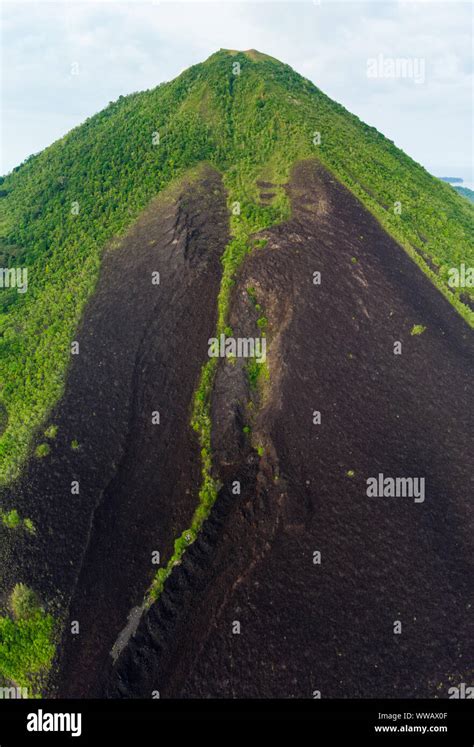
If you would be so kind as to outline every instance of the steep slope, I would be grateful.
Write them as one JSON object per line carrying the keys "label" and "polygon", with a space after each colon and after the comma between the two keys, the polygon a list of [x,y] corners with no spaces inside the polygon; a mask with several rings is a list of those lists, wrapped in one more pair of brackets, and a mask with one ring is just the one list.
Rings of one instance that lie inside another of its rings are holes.
{"label": "steep slope", "polygon": [[[223,485],[211,516],[158,601],[143,618],[133,641],[102,679],[102,692],[111,697],[148,697],[157,689],[163,697],[312,697],[316,690],[324,697],[448,697],[449,686],[472,681],[472,623],[470,614],[473,543],[469,454],[473,425],[471,376],[474,353],[470,330],[402,251],[346,189],[310,161],[295,168],[289,189],[293,208],[291,221],[263,233],[269,243],[245,261],[234,288],[229,320],[235,335],[250,336],[259,333],[253,293],[268,319],[270,388],[265,384],[259,392],[250,386],[244,361],[219,363],[212,403],[215,466]],[[404,497],[367,497],[366,478],[379,475],[426,477],[425,501]],[[423,335],[410,334],[417,323],[427,327]],[[321,271],[321,286],[313,285],[313,271]],[[252,425],[251,442],[243,432],[244,424]],[[402,353],[394,356],[394,341],[402,342]],[[314,410],[321,411],[321,424],[313,424]],[[241,482],[241,495],[232,490],[235,479]],[[394,634],[394,622],[401,621],[401,634]]]}
{"label": "steep slope", "polygon": [[[255,52],[222,51],[155,90],[123,98],[6,177],[1,202],[4,261],[28,266],[28,292],[4,291],[0,364],[3,432],[0,441],[3,516],[17,508],[24,524],[13,529],[5,522],[0,582],[4,611],[0,626],[13,626],[8,613],[11,591],[19,581],[38,592],[46,611],[33,621],[43,639],[54,615],[58,652],[48,688],[63,695],[144,694],[157,678],[168,695],[245,694],[258,687],[262,695],[287,693],[283,680],[256,676],[245,654],[237,677],[226,672],[227,634],[216,622],[256,570],[255,584],[271,588],[268,562],[274,564],[282,619],[292,618],[283,593],[302,595],[302,586],[289,578],[300,566],[282,565],[296,531],[304,553],[310,553],[312,507],[321,497],[304,486],[321,485],[323,494],[339,500],[371,467],[432,476],[435,511],[429,520],[445,546],[450,528],[457,549],[442,583],[452,586],[454,616],[466,602],[465,588],[456,575],[466,566],[467,421],[461,404],[467,392],[469,289],[448,287],[448,268],[472,264],[472,207],[388,142],[280,62]],[[215,334],[252,333],[269,336],[270,366],[207,358],[207,339]],[[367,565],[366,595],[355,600],[355,614],[375,615],[370,596],[377,584],[371,557],[383,558],[390,539],[382,508]],[[327,433],[327,454],[321,453],[293,414],[338,406],[342,409]],[[419,518],[396,515],[395,573],[408,577],[398,552],[421,563],[412,529]],[[20,618],[7,657],[0,655],[0,674],[36,686],[18,652],[26,649]],[[445,454],[438,443],[441,422],[450,422],[453,457],[447,486],[437,472]],[[424,570],[417,580],[417,595],[436,564],[435,542],[422,525]],[[320,658],[322,670],[332,668],[331,652],[318,638],[312,647],[298,640],[301,655]],[[427,672],[421,692],[430,692],[429,681],[457,674],[452,657]],[[362,536],[370,529],[370,510],[364,500],[347,524]],[[176,660],[176,646],[184,646],[189,609],[196,610],[188,642],[204,655],[197,665],[193,652]],[[327,613],[337,576],[311,591]],[[247,492],[236,502],[227,483],[237,470]],[[320,517],[330,543],[342,530],[329,513]],[[446,642],[447,621],[434,615],[433,635]],[[322,365],[314,386],[321,406],[301,386]],[[442,490],[457,521],[445,523],[439,497]],[[368,679],[364,694],[389,693],[389,687]],[[403,340],[403,364],[394,364],[393,341]],[[207,599],[209,618],[203,620],[195,583]],[[339,439],[355,462],[344,473]],[[254,608],[273,607],[272,599],[258,593]],[[358,662],[352,658],[345,672],[351,688]],[[311,280],[316,270],[326,279],[316,292]],[[340,587],[346,604],[355,581]],[[170,596],[175,588],[182,597],[177,611]],[[407,441],[399,460],[394,457],[399,439]],[[431,411],[433,401],[441,401],[439,420]],[[150,422],[155,411],[162,417],[158,430]],[[154,665],[142,662],[138,641]],[[112,653],[117,664],[103,680]],[[348,555],[358,550],[345,534]],[[71,355],[71,340],[79,342],[79,355]],[[215,668],[214,681],[198,667]],[[372,406],[359,396],[374,391]],[[40,671],[51,650],[44,645]],[[151,554],[160,551],[158,574]],[[160,272],[160,285],[150,282],[153,272]],[[363,355],[350,346],[362,339]],[[366,649],[381,642],[368,635]],[[420,614],[432,615],[428,599]],[[250,644],[261,645],[262,628]],[[327,690],[337,693],[326,671]]]}
{"label": "steep slope", "polygon": [[472,295],[472,289],[447,289],[448,268],[472,263],[470,232],[473,208],[373,129],[354,117],[286,65],[258,53],[240,53],[223,50],[154,90],[123,97],[39,154],[32,157],[4,179],[0,204],[0,249],[3,265],[28,267],[28,292],[1,291],[0,356],[1,402],[6,412],[0,444],[0,478],[4,483],[18,475],[36,431],[63,390],[72,341],[85,304],[96,284],[102,252],[106,242],[129,225],[150,200],[175,176],[205,159],[223,173],[229,204],[240,203],[239,223],[245,237],[249,228],[260,229],[288,216],[288,206],[280,189],[265,206],[259,204],[258,178],[284,184],[295,159],[316,155],[372,211],[390,233],[397,238],[467,318],[470,310],[459,301]]}

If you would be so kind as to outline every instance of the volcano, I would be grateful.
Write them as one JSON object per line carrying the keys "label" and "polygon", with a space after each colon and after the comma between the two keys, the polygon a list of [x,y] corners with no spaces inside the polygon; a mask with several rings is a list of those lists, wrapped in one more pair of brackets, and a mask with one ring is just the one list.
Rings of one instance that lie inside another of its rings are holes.
{"label": "volcano", "polygon": [[2,560],[1,566],[0,677],[45,697],[114,698],[438,698],[472,679],[472,476],[469,447],[472,440],[473,288],[452,279],[474,264],[472,241],[474,207],[391,143],[280,61],[256,51],[222,50],[154,90],[124,96],[2,179],[0,251],[5,268],[28,271],[26,292],[5,286],[0,293],[0,453]]}

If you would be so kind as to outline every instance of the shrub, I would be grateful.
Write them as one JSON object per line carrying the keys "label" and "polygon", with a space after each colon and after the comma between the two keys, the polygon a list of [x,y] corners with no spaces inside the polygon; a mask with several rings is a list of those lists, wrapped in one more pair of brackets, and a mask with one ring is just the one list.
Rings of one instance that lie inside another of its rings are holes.
{"label": "shrub", "polygon": [[0,674],[7,680],[29,689],[31,695],[35,695],[39,685],[39,677],[48,670],[51,665],[55,650],[53,639],[54,622],[51,615],[46,615],[39,609],[29,616],[18,620],[13,620],[9,617],[0,617]]}
{"label": "shrub", "polygon": [[50,448],[49,444],[45,443],[41,443],[43,444],[38,445],[35,451],[35,455],[39,458],[43,458],[47,456],[50,452]]}
{"label": "shrub", "polygon": [[36,613],[41,610],[38,599],[34,591],[26,585],[22,583],[16,584],[10,597],[10,603],[13,615],[16,620],[31,618]]}
{"label": "shrub", "polygon": [[12,509],[7,513],[3,513],[2,518],[3,524],[9,528],[13,529],[18,527],[21,521],[20,517],[16,509]]}
{"label": "shrub", "polygon": [[27,531],[31,534],[35,534],[36,530],[35,526],[33,522],[30,518],[25,518],[23,521],[24,526]]}

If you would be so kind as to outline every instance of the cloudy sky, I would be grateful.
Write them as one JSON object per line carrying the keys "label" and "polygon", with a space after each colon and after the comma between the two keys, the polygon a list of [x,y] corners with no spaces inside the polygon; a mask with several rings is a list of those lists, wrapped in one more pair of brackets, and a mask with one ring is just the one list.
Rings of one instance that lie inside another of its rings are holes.
{"label": "cloudy sky", "polygon": [[[60,0],[49,2],[2,0],[2,158],[1,173],[5,173],[31,153],[37,152],[122,94],[150,88],[179,74],[184,68],[201,61],[220,48],[243,49],[256,48],[287,63],[365,121],[377,128],[436,175],[460,176],[472,185],[473,142],[472,67],[472,4],[455,0],[395,2],[340,2],[336,0],[277,2],[238,2],[223,0],[205,3],[156,0],[128,2],[117,0],[107,2]],[[408,57],[422,74],[416,77],[367,77],[369,59],[386,60]]]}

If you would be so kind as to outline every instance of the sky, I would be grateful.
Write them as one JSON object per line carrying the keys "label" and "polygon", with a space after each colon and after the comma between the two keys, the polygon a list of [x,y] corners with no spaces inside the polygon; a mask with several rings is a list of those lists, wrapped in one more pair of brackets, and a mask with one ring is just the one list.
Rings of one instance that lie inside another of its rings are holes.
{"label": "sky", "polygon": [[[1,173],[6,173],[30,154],[38,152],[121,95],[153,87],[174,77],[191,65],[206,59],[219,48],[260,50],[288,64],[345,107],[376,128],[436,176],[459,176],[473,188],[473,128],[472,3],[454,0],[405,2],[316,0],[286,2],[221,0],[207,3],[154,0],[143,2],[112,0],[108,2],[58,0],[51,2],[3,0],[1,14]],[[397,67],[397,59],[409,60],[409,67]]]}

